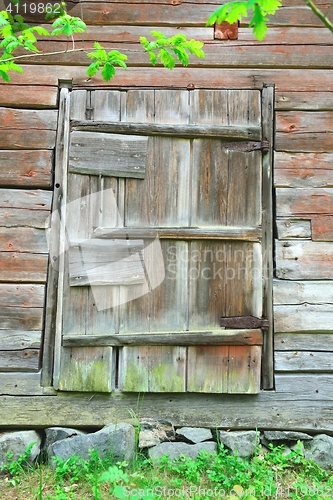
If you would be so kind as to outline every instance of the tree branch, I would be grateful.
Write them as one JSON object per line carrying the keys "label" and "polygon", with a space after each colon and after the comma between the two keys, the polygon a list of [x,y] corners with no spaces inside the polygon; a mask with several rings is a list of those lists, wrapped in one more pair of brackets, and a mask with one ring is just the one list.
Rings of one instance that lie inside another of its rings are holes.
{"label": "tree branch", "polygon": [[315,14],[325,25],[333,34],[333,23],[330,22],[330,21],[320,9],[314,4],[312,0],[304,0],[304,1],[311,9]]}
{"label": "tree branch", "polygon": [[80,49],[76,49],[50,52],[44,53],[46,52],[41,52],[29,54],[26,54],[18,56],[13,56],[10,58],[4,59],[0,59],[0,64],[3,63],[12,61],[13,62],[17,60],[18,59],[23,59],[33,57],[53,55],[64,54],[74,52],[88,52],[89,50],[93,50],[95,49],[90,49],[78,48]]}

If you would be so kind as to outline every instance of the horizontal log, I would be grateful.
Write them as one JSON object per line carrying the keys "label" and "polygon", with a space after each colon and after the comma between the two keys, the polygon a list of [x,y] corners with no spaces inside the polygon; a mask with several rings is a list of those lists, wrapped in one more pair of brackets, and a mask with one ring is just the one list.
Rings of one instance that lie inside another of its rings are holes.
{"label": "horizontal log", "polygon": [[[291,110],[322,111],[333,110],[333,105],[330,92],[304,92],[292,91],[290,92],[285,92],[277,93],[275,97],[275,109],[280,110]],[[315,30],[320,38],[323,30]]]}
{"label": "horizontal log", "polygon": [[26,129],[13,129],[9,128],[5,130],[0,130],[0,140],[1,148],[11,150],[16,149],[18,150],[23,149],[25,150],[31,148],[32,150],[43,149],[53,149],[55,146],[56,132],[52,130],[39,130],[29,129],[28,123]]}
{"label": "horizontal log", "polygon": [[72,129],[75,130],[95,132],[102,132],[150,136],[165,136],[191,138],[199,137],[202,138],[220,138],[230,140],[246,140],[261,141],[261,127],[249,126],[225,125],[196,125],[145,123],[105,122],[87,121],[72,121]]}
{"label": "horizontal log", "polygon": [[275,333],[274,340],[274,347],[275,351],[322,351],[333,352],[333,334],[311,333]]}
{"label": "horizontal log", "polygon": [[23,308],[38,307],[42,308],[44,306],[45,290],[45,285],[20,284],[16,284],[0,283],[0,307],[21,307]]}
{"label": "horizontal log", "polygon": [[312,241],[333,241],[333,215],[319,215],[321,216],[315,215],[317,216],[312,216],[311,224],[312,228]]}
{"label": "horizontal log", "polygon": [[33,86],[33,85],[22,87],[22,86],[6,84],[2,86],[0,96],[0,106],[19,108],[32,108],[36,109],[51,108],[56,108],[58,99],[58,87],[54,86]]}
{"label": "horizontal log", "polygon": [[277,216],[284,216],[312,214],[333,214],[333,188],[320,188],[316,189],[304,188],[276,188],[276,204]]}
{"label": "horizontal log", "polygon": [[0,336],[1,334],[1,330],[41,330],[43,326],[43,308],[31,308],[9,307],[0,307],[0,315],[1,319],[0,330]]}
{"label": "horizontal log", "polygon": [[0,330],[0,351],[11,350],[38,349],[41,347],[42,332],[34,330],[35,331],[11,330]]}
{"label": "horizontal log", "polygon": [[28,227],[40,229],[45,229],[50,215],[50,211],[46,210],[41,210],[13,208],[0,208],[0,227],[6,227],[10,228],[17,227]]}
{"label": "horizontal log", "polygon": [[50,210],[51,206],[52,196],[52,192],[43,190],[30,190],[12,189],[8,189],[0,188],[0,208],[16,208],[20,209],[41,210]]}
{"label": "horizontal log", "polygon": [[333,303],[333,298],[332,283],[329,281],[297,281],[273,280],[274,298],[274,304],[301,304],[305,303],[312,304],[320,304]]}
{"label": "horizontal log", "polygon": [[0,165],[1,173],[0,186],[8,186],[51,188],[52,179],[53,157],[53,152],[48,150],[33,151],[29,150],[25,151],[19,150],[10,151],[6,150],[2,150],[0,153]]}
{"label": "horizontal log", "polygon": [[288,305],[274,305],[274,328],[275,332],[317,332],[333,332],[333,304],[306,304]]}
{"label": "horizontal log", "polygon": [[118,228],[107,228],[99,227],[95,229],[93,238],[147,238],[174,239],[214,239],[218,240],[223,239],[227,240],[260,241],[261,235],[261,228],[257,227],[244,227],[244,228],[221,226],[215,228],[195,227],[185,228],[187,227],[142,227],[136,228],[132,227]]}
{"label": "horizontal log", "polygon": [[277,219],[276,222],[277,231],[278,239],[300,239],[298,238],[307,239],[311,239],[311,220],[281,219]]}
{"label": "horizontal log", "polygon": [[333,279],[333,243],[327,242],[316,242],[308,241],[302,242],[284,241],[276,241],[276,276],[281,279],[312,280]]}
{"label": "horizontal log", "polygon": [[333,352],[301,351],[297,351],[283,352],[277,351],[274,356],[275,362],[275,370],[278,372],[286,371],[287,372],[309,372],[313,373],[326,372],[333,372]]}
{"label": "horizontal log", "polygon": [[9,228],[5,227],[0,227],[0,252],[18,252],[41,253],[48,253],[48,247],[46,237],[46,232],[44,229],[40,229],[23,227],[13,227]]}
{"label": "horizontal log", "polygon": [[48,256],[47,254],[32,254],[20,252],[0,252],[0,281],[20,283],[46,283]]}
{"label": "horizontal log", "polygon": [[333,187],[333,154],[327,153],[292,153],[276,152],[274,160],[274,183],[276,187],[314,188],[319,187]]}
{"label": "horizontal log", "polygon": [[84,347],[107,346],[122,346],[126,345],[141,346],[146,346],[150,345],[161,346],[165,345],[174,346],[209,345],[263,345],[263,335],[261,330],[255,329],[249,330],[198,331],[188,332],[156,332],[129,334],[121,334],[101,336],[95,335],[63,335],[63,346],[67,347],[86,346]]}
{"label": "horizontal log", "polygon": [[323,112],[315,112],[291,111],[287,112],[281,111],[276,111],[276,151],[283,151],[312,152],[329,152],[333,150],[333,112],[329,111]]}
{"label": "horizontal log", "polygon": [[333,375],[327,374],[307,374],[295,373],[291,374],[285,373],[278,373],[275,377],[275,389],[277,393],[277,396],[283,395],[285,397],[293,397],[298,401],[311,399],[316,401],[320,400],[333,401]]}
{"label": "horizontal log", "polygon": [[40,384],[41,373],[24,373],[16,372],[10,373],[2,372],[0,375],[0,394],[3,395],[28,396],[39,395],[43,395],[43,389]]}
{"label": "horizontal log", "polygon": [[117,88],[136,87],[182,89],[193,88],[222,89],[261,89],[266,82],[274,82],[276,92],[290,91],[296,88],[301,92],[329,92],[333,90],[333,73],[326,70],[308,70],[304,79],[304,69],[260,69],[254,68],[248,69],[206,68],[204,72],[201,68],[176,68],[171,72],[164,68],[154,68],[130,67],[126,71],[118,70],[116,76],[112,79],[112,83],[103,81],[99,74],[88,80],[85,67],[74,65],[70,66],[54,65],[32,65],[24,64],[24,81],[20,75],[12,73],[12,83],[16,85],[24,85],[35,84],[37,80],[40,85],[58,85],[58,79],[67,80],[72,80],[74,87],[91,88]]}
{"label": "horizontal log", "polygon": [[23,372],[28,371],[26,372],[32,371],[37,372],[39,369],[39,349],[23,349],[25,350],[0,351],[0,371],[6,372],[13,371]]}

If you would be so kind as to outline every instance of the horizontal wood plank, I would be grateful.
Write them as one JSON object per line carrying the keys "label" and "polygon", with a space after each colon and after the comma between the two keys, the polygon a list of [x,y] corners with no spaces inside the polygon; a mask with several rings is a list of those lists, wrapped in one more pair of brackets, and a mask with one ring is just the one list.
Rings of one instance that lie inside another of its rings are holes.
{"label": "horizontal wood plank", "polygon": [[15,208],[19,209],[42,210],[50,210],[51,206],[52,196],[52,192],[43,190],[32,190],[10,189],[0,188],[0,208]]}
{"label": "horizontal wood plank", "polygon": [[48,253],[48,247],[46,237],[46,233],[44,229],[40,229],[23,227],[0,227],[0,252],[19,252],[42,253]]}
{"label": "horizontal wood plank", "polygon": [[261,228],[257,227],[249,227],[239,228],[241,227],[216,226],[216,228],[198,227],[173,227],[169,228],[155,227],[143,227],[137,228],[131,227],[119,228],[108,228],[98,227],[94,232],[94,237],[99,238],[122,238],[126,237],[139,238],[147,238],[174,239],[213,239],[220,240],[227,239],[249,241],[259,241],[261,237]]}
{"label": "horizontal wood plank", "polygon": [[0,329],[0,351],[32,349],[39,349],[41,346],[42,332],[37,330],[28,331],[18,330],[8,330]]}
{"label": "horizontal wood plank", "polygon": [[275,375],[275,388],[277,398],[283,396],[286,398],[294,397],[298,401],[306,400],[310,398],[312,401],[325,400],[329,402],[333,400],[333,375],[329,374],[323,374],[317,373],[313,374],[301,373],[296,372],[292,374],[280,372]]}
{"label": "horizontal wood plank", "polygon": [[197,137],[214,138],[221,138],[233,141],[244,140],[261,141],[261,128],[253,126],[222,125],[197,125],[150,123],[100,122],[94,121],[95,122],[88,121],[73,121],[72,126],[73,130],[88,131],[97,133],[102,132],[124,134],[135,134],[147,136],[163,136],[193,138]]}
{"label": "horizontal wood plank", "polygon": [[16,150],[12,151],[6,150],[0,150],[0,165],[1,173],[0,186],[31,187],[50,188],[52,181],[52,175],[53,155],[52,151],[48,150],[31,151],[29,150],[24,151]]}
{"label": "horizontal wood plank", "polygon": [[[333,110],[333,105],[330,92],[299,92],[295,90],[295,91],[277,93],[275,100],[275,109],[280,110],[296,110],[316,111]],[[315,30],[319,36],[323,36],[322,30]]]}
{"label": "horizontal wood plank", "polygon": [[0,252],[0,281],[20,283],[45,283],[47,271],[48,255],[38,253],[38,254],[18,252]]}
{"label": "horizontal wood plank", "polygon": [[306,332],[304,331],[314,332],[318,331],[323,332],[333,332],[333,304],[306,304],[288,305],[274,305],[274,326],[275,332]]}
{"label": "horizontal wood plank", "polygon": [[5,395],[24,396],[43,395],[43,389],[40,384],[41,373],[30,373],[12,372],[14,373],[6,372],[0,372],[0,394]]}
{"label": "horizontal wood plank", "polygon": [[275,360],[275,370],[279,372],[309,372],[313,373],[322,372],[333,372],[333,352],[301,351],[297,351],[283,352],[277,351],[274,356]]}
{"label": "horizontal wood plank", "polygon": [[308,214],[333,214],[333,188],[320,188],[316,189],[304,188],[276,188],[276,204],[277,216],[303,215]]}
{"label": "horizontal wood plank", "polygon": [[16,351],[12,350],[4,351],[0,351],[0,372],[11,371],[27,372],[32,371],[37,372],[39,369],[39,349],[25,349]]}
{"label": "horizontal wood plank", "polygon": [[274,186],[281,187],[309,188],[324,187],[333,187],[333,154],[327,153],[292,153],[276,152],[274,162]]}
{"label": "horizontal wood plank", "polygon": [[51,108],[56,108],[58,99],[58,87],[54,86],[34,86],[32,85],[23,87],[18,85],[13,85],[7,84],[2,86],[0,96],[0,106],[19,108],[32,108],[36,109]]}
{"label": "horizontal wood plank", "polygon": [[312,216],[311,220],[312,232],[312,241],[333,241],[333,215],[315,215],[317,216]]}
{"label": "horizontal wood plank", "polygon": [[43,325],[43,308],[31,308],[9,307],[0,307],[0,318],[1,316],[0,333],[2,329],[7,330],[41,330]]}
{"label": "horizontal wood plank", "polygon": [[48,222],[50,214],[49,210],[41,210],[13,208],[0,208],[0,227],[14,228],[19,227],[27,227],[41,229],[45,229],[46,225],[48,226]]}
{"label": "horizontal wood plank", "polygon": [[309,279],[317,280],[328,279],[333,279],[333,243],[327,242],[314,242],[310,241],[302,242],[295,242],[291,241],[276,241],[276,277],[284,279],[306,280]]}
{"label": "horizontal wood plank", "polygon": [[135,345],[139,346],[152,345],[177,345],[186,346],[202,344],[203,345],[262,345],[263,341],[263,336],[261,330],[255,329],[250,330],[221,330],[221,332],[213,331],[207,331],[177,332],[173,333],[169,332],[156,332],[128,334],[105,335],[101,336],[97,335],[64,335],[63,340],[63,345],[67,347],[74,346],[112,346]]}
{"label": "horizontal wood plank", "polygon": [[320,304],[333,303],[333,294],[332,283],[329,281],[297,281],[275,280],[273,281],[274,293],[274,304],[301,304],[305,303],[314,304]]}
{"label": "horizontal wood plank", "polygon": [[317,334],[309,333],[275,333],[274,341],[275,351],[322,351],[333,352],[333,335],[329,334],[315,333]]}
{"label": "horizontal wood plank", "polygon": [[332,151],[333,145],[333,112],[329,111],[323,112],[313,112],[309,113],[302,111],[291,111],[287,112],[281,111],[276,111],[276,151],[283,151],[312,152],[328,152]]}
{"label": "horizontal wood plank", "polygon": [[280,219],[276,220],[276,223],[278,239],[300,239],[298,238],[307,239],[311,239],[311,220],[304,220],[288,219],[284,219]]}
{"label": "horizontal wood plank", "polygon": [[36,285],[0,283],[0,307],[20,307],[24,308],[35,307],[43,307],[44,303],[45,293],[45,285]]}

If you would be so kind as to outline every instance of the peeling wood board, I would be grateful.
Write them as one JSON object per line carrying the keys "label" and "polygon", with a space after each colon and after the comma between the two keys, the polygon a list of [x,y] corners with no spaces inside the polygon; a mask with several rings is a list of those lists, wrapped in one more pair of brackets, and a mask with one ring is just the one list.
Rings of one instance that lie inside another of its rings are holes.
{"label": "peeling wood board", "polygon": [[312,217],[311,221],[312,233],[312,241],[333,241],[333,215],[317,215]]}
{"label": "peeling wood board", "polygon": [[280,241],[276,240],[276,276],[281,279],[312,280],[333,279],[333,243],[327,242],[297,241]]}
{"label": "peeling wood board", "polygon": [[25,331],[17,329],[13,330],[4,330],[0,329],[0,351],[17,350],[34,349],[38,349],[41,347],[42,333],[43,332],[35,330],[31,331]]}
{"label": "peeling wood board", "polygon": [[0,165],[1,173],[0,186],[10,186],[50,188],[52,180],[52,174],[53,152],[48,150],[33,151],[29,150],[25,151],[19,151],[15,150],[11,151],[3,150],[0,153]]}
{"label": "peeling wood board", "polygon": [[73,131],[71,134],[71,142],[69,156],[69,172],[74,173],[97,175],[105,175],[115,177],[127,177],[144,178],[146,162],[148,137],[144,137],[113,134]]}
{"label": "peeling wood board", "polygon": [[275,332],[303,332],[307,331],[311,332],[333,332],[333,304],[306,304],[288,305],[274,305],[274,320]]}
{"label": "peeling wood board", "polygon": [[275,351],[322,351],[333,352],[333,334],[313,333],[275,333]]}
{"label": "peeling wood board", "polygon": [[38,371],[39,367],[39,349],[25,349],[23,350],[12,350],[0,351],[0,371],[16,371],[25,372]]}
{"label": "peeling wood board", "polygon": [[333,155],[329,153],[292,153],[276,152],[274,160],[274,183],[276,187],[291,188],[310,188],[333,187]]}
{"label": "peeling wood board", "polygon": [[287,219],[288,218],[280,219],[282,218],[276,220],[277,235],[279,240],[288,239],[311,239],[311,221],[307,220]]}
{"label": "peeling wood board", "polygon": [[278,372],[284,371],[289,372],[309,372],[313,373],[320,372],[333,372],[333,352],[303,351],[293,351],[287,352],[277,351],[275,354],[275,370]]}
{"label": "peeling wood board", "polygon": [[26,373],[14,372],[10,373],[2,372],[0,375],[0,395],[27,396],[31,396],[35,395],[42,396],[43,394],[43,389],[40,384],[41,374],[39,373]]}
{"label": "peeling wood board", "polygon": [[276,188],[276,198],[277,216],[303,215],[314,214],[333,214],[333,188],[319,188],[315,189],[305,188]]}
{"label": "peeling wood board", "polygon": [[317,304],[324,304],[329,303],[333,304],[333,292],[332,283],[329,281],[296,281],[274,280],[273,284],[274,288],[274,304],[301,304],[306,303],[314,305]]}
{"label": "peeling wood board", "polygon": [[52,86],[23,86],[6,84],[1,87],[0,104],[2,106],[20,108],[32,108],[36,109],[41,108],[56,108],[58,99],[58,86]]}
{"label": "peeling wood board", "polygon": [[40,254],[17,252],[0,252],[0,280],[9,282],[28,283],[34,282],[39,283],[46,283],[48,256],[47,254]]}
{"label": "peeling wood board", "polygon": [[322,111],[308,113],[301,111],[291,111],[287,112],[281,111],[276,111],[276,144],[275,146],[277,151],[315,152],[329,152],[332,150],[333,138],[333,114],[331,111],[321,112]]}
{"label": "peeling wood board", "polygon": [[50,211],[46,210],[22,209],[18,208],[0,208],[0,227],[14,228],[21,227],[28,227],[40,229],[45,229],[47,225],[50,215]]}

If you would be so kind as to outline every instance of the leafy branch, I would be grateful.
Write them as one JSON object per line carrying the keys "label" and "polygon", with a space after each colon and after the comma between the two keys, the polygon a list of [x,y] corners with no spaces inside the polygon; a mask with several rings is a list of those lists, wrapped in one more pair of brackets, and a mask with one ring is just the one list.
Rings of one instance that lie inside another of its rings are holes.
{"label": "leafy branch", "polygon": [[87,55],[90,59],[97,59],[92,63],[91,63],[87,69],[87,75],[90,77],[94,76],[101,69],[101,75],[104,81],[109,81],[116,73],[115,65],[117,65],[125,69],[127,68],[125,61],[127,60],[127,56],[123,54],[116,50],[113,50],[107,53],[103,46],[102,46],[97,42],[95,42],[94,45],[95,50]]}
{"label": "leafy branch", "polygon": [[188,66],[189,60],[189,55],[193,54],[199,58],[204,58],[205,55],[202,49],[204,44],[202,42],[195,40],[187,40],[186,36],[182,34],[178,34],[168,38],[162,33],[158,31],[151,31],[151,33],[156,40],[150,42],[144,37],[140,37],[140,42],[148,53],[153,66],[157,65],[158,59],[167,68],[171,70],[173,69],[176,63],[176,57],[179,62],[185,66]]}

